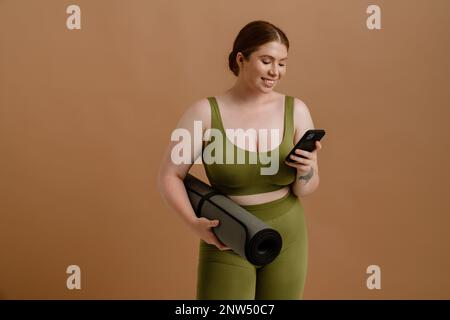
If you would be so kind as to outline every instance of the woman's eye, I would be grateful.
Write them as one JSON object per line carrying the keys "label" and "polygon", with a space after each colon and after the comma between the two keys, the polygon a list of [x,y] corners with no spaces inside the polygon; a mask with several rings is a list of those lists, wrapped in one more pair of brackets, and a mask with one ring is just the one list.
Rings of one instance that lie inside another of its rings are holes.
{"label": "woman's eye", "polygon": [[[268,61],[261,61],[265,64],[269,64],[272,62]],[[283,67],[286,65],[284,64],[279,64],[279,66]]]}

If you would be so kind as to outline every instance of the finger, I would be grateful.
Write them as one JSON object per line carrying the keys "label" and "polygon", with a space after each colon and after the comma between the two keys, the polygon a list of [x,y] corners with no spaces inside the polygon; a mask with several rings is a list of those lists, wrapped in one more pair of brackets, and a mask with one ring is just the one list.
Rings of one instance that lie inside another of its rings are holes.
{"label": "finger", "polygon": [[294,162],[285,161],[285,162],[287,165],[296,169],[298,169],[304,166],[305,165]]}
{"label": "finger", "polygon": [[215,227],[219,225],[219,220],[213,220],[209,221],[211,227]]}
{"label": "finger", "polygon": [[[295,162],[296,160],[298,164],[305,166],[311,165],[314,161],[316,158],[315,154],[313,153],[308,152],[310,154],[309,158],[305,158],[293,156],[295,157]],[[307,152],[307,151],[302,150],[302,152]]]}
{"label": "finger", "polygon": [[322,147],[321,143],[318,141],[316,141],[316,146],[317,150],[320,150]]}
{"label": "finger", "polygon": [[300,157],[292,155],[291,154],[290,159],[291,159],[298,162],[299,163],[305,163],[303,164],[307,163],[307,159]]}
{"label": "finger", "polygon": [[214,243],[218,249],[223,250],[225,250],[223,249],[227,247],[222,243],[216,239],[215,239]]}
{"label": "finger", "polygon": [[301,155],[307,158],[311,158],[312,157],[312,153],[301,149],[296,149],[295,153],[299,155]]}
{"label": "finger", "polygon": [[284,162],[289,166],[296,168],[298,170],[299,170],[308,166],[311,165],[312,161],[311,160],[307,160],[303,159],[303,163],[296,162],[292,162],[286,161]]}
{"label": "finger", "polygon": [[291,162],[287,161],[285,161],[285,164],[291,167],[297,168],[296,167],[296,165]]}

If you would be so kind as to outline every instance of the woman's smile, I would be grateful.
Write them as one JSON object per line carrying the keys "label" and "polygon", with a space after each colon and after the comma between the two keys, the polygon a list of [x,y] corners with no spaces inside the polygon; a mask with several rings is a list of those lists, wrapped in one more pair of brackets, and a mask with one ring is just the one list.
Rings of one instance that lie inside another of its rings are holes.
{"label": "woman's smile", "polygon": [[268,87],[273,87],[275,83],[275,80],[266,78],[265,77],[261,77],[261,80],[262,78],[264,84]]}

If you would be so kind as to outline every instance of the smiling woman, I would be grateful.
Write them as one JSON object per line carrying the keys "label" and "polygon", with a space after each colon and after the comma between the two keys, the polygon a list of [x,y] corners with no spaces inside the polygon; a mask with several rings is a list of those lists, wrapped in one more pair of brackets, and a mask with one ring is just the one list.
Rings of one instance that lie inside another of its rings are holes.
{"label": "smiling woman", "polygon": [[[259,76],[258,78],[262,80],[263,87],[273,88],[277,82],[285,75],[286,71],[287,52],[289,47],[289,44],[286,37],[285,41],[271,41],[261,44],[256,47],[253,43],[245,43],[249,48],[240,49],[239,47],[245,45],[236,40],[234,48],[229,57],[229,67],[238,78],[239,79],[239,73],[244,71],[247,77]],[[245,72],[244,67],[249,71],[253,71],[254,73]],[[254,41],[258,39],[251,39]]]}
{"label": "smiling woman", "polygon": [[[228,58],[229,68],[237,78],[235,84],[223,94],[201,99],[188,108],[180,120],[177,129],[182,128],[193,137],[196,120],[203,123],[202,136],[207,132],[217,132],[206,137],[206,141],[189,140],[190,160],[183,163],[173,161],[171,154],[177,143],[173,141],[168,147],[162,162],[159,181],[161,193],[168,203],[200,238],[198,268],[197,299],[298,299],[302,297],[306,277],[307,261],[307,235],[303,209],[299,196],[315,190],[318,185],[318,172],[316,152],[309,153],[296,164],[283,161],[306,130],[314,128],[308,109],[304,103],[290,95],[275,92],[274,87],[286,74],[289,41],[283,31],[269,22],[257,20],[249,23],[241,29],[235,40]],[[201,158],[210,184],[216,191],[222,193],[273,228],[281,234],[283,244],[280,253],[275,260],[264,266],[256,266],[228,248],[215,236],[212,228],[219,227],[219,221],[196,216],[191,205],[183,182],[194,160]],[[240,152],[246,156],[256,158],[256,162],[212,162],[207,160],[208,154],[227,160]],[[271,155],[270,163],[276,163],[275,170],[264,174],[264,159]],[[249,130],[279,132],[274,135],[247,134]],[[225,141],[217,149],[217,141]]]}
{"label": "smiling woman", "polygon": [[[273,63],[277,63],[277,59],[269,55],[264,55],[259,57],[262,58],[263,63],[267,65]],[[266,81],[265,82],[265,83],[270,86],[272,86],[276,83],[274,82],[278,79],[274,79],[263,77],[261,78]],[[287,61],[288,58],[286,56],[285,58],[279,59],[279,61],[278,65],[281,67],[285,67],[287,65],[284,63],[280,63],[286,61]]]}

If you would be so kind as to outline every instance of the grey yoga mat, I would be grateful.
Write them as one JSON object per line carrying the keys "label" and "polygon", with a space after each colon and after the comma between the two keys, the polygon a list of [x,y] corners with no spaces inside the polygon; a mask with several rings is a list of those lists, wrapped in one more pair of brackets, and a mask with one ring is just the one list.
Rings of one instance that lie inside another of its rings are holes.
{"label": "grey yoga mat", "polygon": [[278,231],[274,229],[243,208],[226,196],[216,191],[207,184],[188,173],[184,180],[184,182],[190,202],[197,216],[206,218],[212,220],[218,219],[220,221],[219,226],[212,229],[219,240],[238,254],[246,259],[251,263],[258,266],[263,266],[273,261],[279,255],[282,245],[282,238]]}

